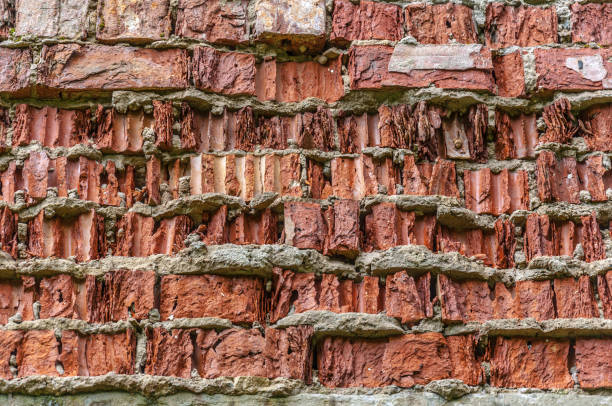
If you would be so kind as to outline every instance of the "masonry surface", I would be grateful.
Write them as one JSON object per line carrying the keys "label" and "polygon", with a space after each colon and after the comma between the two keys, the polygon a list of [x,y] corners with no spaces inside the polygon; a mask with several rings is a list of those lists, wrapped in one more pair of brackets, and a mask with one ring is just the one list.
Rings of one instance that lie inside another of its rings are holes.
{"label": "masonry surface", "polygon": [[526,1],[405,2],[326,0],[50,0],[0,0],[0,403],[14,405],[76,405],[347,404],[556,404],[605,405],[612,391],[612,2]]}

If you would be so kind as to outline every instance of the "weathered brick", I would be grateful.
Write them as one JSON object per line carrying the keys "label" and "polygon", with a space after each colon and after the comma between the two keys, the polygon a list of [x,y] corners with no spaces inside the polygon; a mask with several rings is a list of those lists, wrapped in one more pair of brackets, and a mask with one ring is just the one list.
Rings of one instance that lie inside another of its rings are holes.
{"label": "weathered brick", "polygon": [[328,234],[325,252],[334,255],[341,255],[349,257],[355,257],[359,254],[360,244],[359,213],[359,202],[354,200],[338,200],[334,202],[333,206],[326,211],[325,215],[327,223]]}
{"label": "weathered brick", "polygon": [[124,332],[112,334],[94,334],[88,335],[79,339],[79,346],[83,348],[79,350],[85,353],[84,360],[79,360],[79,375],[90,376],[95,376],[104,375],[109,373],[122,374],[133,374],[136,357],[136,336],[133,330],[128,329]]}
{"label": "weathered brick", "polygon": [[18,377],[24,377],[32,375],[41,375],[58,376],[60,375],[56,367],[56,362],[59,361],[59,343],[53,330],[29,330],[23,335],[23,339],[17,352]]}
{"label": "weathered brick", "polygon": [[21,350],[21,343],[25,332],[18,330],[0,330],[0,377],[3,379],[13,379],[17,374],[17,368],[14,368],[11,364],[11,360],[12,354],[20,354]]}
{"label": "weathered brick", "polygon": [[612,271],[608,271],[606,274],[597,276],[597,286],[598,294],[602,304],[604,318],[612,319]]}
{"label": "weathered brick", "polygon": [[327,226],[319,204],[315,203],[287,202],[284,209],[284,224],[285,228],[284,233],[285,239],[285,243],[300,248],[308,249],[323,250],[327,233]]}
{"label": "weathered brick", "polygon": [[447,323],[453,323],[475,321],[483,322],[492,318],[492,305],[490,291],[487,282],[483,281],[473,281],[455,282],[444,275],[438,275],[438,295],[442,310],[442,320]]}
{"label": "weathered brick", "polygon": [[32,52],[28,49],[24,49],[0,48],[0,94],[8,94],[19,97],[28,95],[30,91],[30,82],[29,77],[32,60]]}
{"label": "weathered brick", "polygon": [[612,361],[611,357],[612,351],[612,341],[608,338],[585,338],[576,340],[575,349],[576,365],[578,372],[578,382],[581,388],[587,388],[591,389],[612,387]]}
{"label": "weathered brick", "polygon": [[[290,307],[294,309],[295,313],[301,313],[310,310],[315,310],[318,304],[316,299],[317,293],[315,283],[315,275],[310,273],[295,273],[291,271],[283,271],[279,269],[275,269],[274,276],[274,289],[271,302],[270,321],[274,323],[289,313]],[[352,303],[352,292],[351,294],[351,305]]]}
{"label": "weathered brick", "polygon": [[583,238],[582,226],[569,221],[556,223],[550,220],[547,215],[540,215],[533,213],[528,216],[525,230],[524,245],[524,251],[528,261],[538,256],[546,256],[565,255],[572,256],[577,245]]}
{"label": "weathered brick", "polygon": [[263,320],[263,299],[264,287],[261,279],[248,277],[228,277],[212,275],[168,275],[162,277],[160,292],[160,313],[163,321],[174,318],[218,317],[228,319],[235,323],[250,323]]}
{"label": "weathered brick", "polygon": [[247,11],[248,1],[243,0],[231,1],[214,0],[203,2],[199,0],[180,0],[178,6],[176,26],[175,30],[177,35],[206,41],[216,43],[233,45],[246,42],[248,41],[247,32]]}
{"label": "weathered brick", "polygon": [[98,10],[96,38],[101,42],[112,43],[120,42],[143,43],[166,39],[170,36],[171,30],[170,0],[101,0],[98,4]]}
{"label": "weathered brick", "polygon": [[11,28],[14,28],[15,20],[15,12],[14,3],[10,0],[0,0],[0,41],[5,39],[9,36]]}
{"label": "weathered brick", "polygon": [[609,62],[610,51],[603,49],[557,49],[534,49],[536,67],[536,71],[538,75],[537,88],[542,91],[581,91],[596,90],[612,88],[612,62]]}
{"label": "weathered brick", "polygon": [[355,5],[348,0],[339,0],[334,3],[334,7],[330,40],[340,44],[344,44],[356,40],[370,40],[375,39],[384,40],[399,41],[403,36],[403,17],[401,8],[397,5],[368,1],[362,1]]}
{"label": "weathered brick", "polygon": [[429,318],[433,316],[433,307],[430,295],[431,286],[430,288],[431,275],[428,273],[418,278],[414,278],[405,272],[398,272],[386,277],[385,297],[385,311],[388,316],[398,318],[404,324],[410,324],[415,323],[425,318]]}
{"label": "weathered brick", "polygon": [[33,304],[36,299],[35,297],[36,291],[35,281],[33,277],[21,277],[20,279],[14,280],[7,280],[0,282],[0,324],[6,324],[9,318],[17,313],[21,314],[23,320],[33,320]]}
{"label": "weathered brick", "polygon": [[[432,85],[439,88],[448,89],[459,89],[480,90],[495,93],[496,89],[492,74],[493,68],[490,51],[479,45],[427,45],[418,47],[410,45],[398,45],[395,49],[389,46],[375,45],[350,47],[348,68],[351,88],[355,90],[366,89],[381,89],[397,87],[412,88],[426,87]],[[432,62],[431,55],[448,55],[440,65]]]}
{"label": "weathered brick", "polygon": [[41,7],[40,1],[35,0],[17,0],[15,4],[16,11],[15,32],[15,36],[54,37],[62,37],[72,39],[85,39],[87,32],[87,21],[88,3],[80,0],[53,0],[46,2],[45,7]]}
{"label": "weathered brick", "polygon": [[570,6],[571,12],[572,42],[583,42],[587,43],[594,42],[603,45],[612,45],[612,27],[609,23],[612,19],[612,4],[608,3],[599,4],[593,3],[582,4],[578,3],[574,3]]}
{"label": "weathered brick", "polygon": [[537,143],[538,135],[536,124],[536,118],[535,114],[512,116],[505,112],[496,109],[495,115],[496,129],[496,154],[499,159],[531,158],[535,157],[535,147]]}
{"label": "weathered brick", "polygon": [[325,42],[326,11],[324,0],[254,0],[255,20],[252,37],[256,40],[287,48],[292,51],[302,53],[309,51],[315,52],[321,49]]}
{"label": "weathered brick", "polygon": [[497,174],[493,174],[489,168],[474,171],[464,170],[465,198],[467,208],[478,213],[489,213],[497,216],[503,213],[509,214],[517,210],[529,210],[529,194],[528,175],[526,171],[521,171],[509,172],[506,168]]}
{"label": "weathered brick", "polygon": [[568,369],[569,341],[544,339],[506,338],[499,337],[492,346],[491,365],[491,386],[511,388],[526,387],[545,389],[553,389],[570,388],[574,385]]}
{"label": "weathered brick", "polygon": [[507,6],[502,3],[488,3],[486,14],[485,37],[488,45],[493,48],[500,48],[514,46],[532,46],[555,43],[557,42],[557,15],[554,7],[544,8],[532,6]]}
{"label": "weathered brick", "polygon": [[137,89],[146,90],[157,89],[161,90],[180,89],[188,86],[187,75],[187,54],[185,50],[179,49],[171,49],[161,50],[126,47],[115,47],[103,45],[60,44],[52,46],[44,46],[41,56],[41,62],[38,66],[38,82],[42,89],[51,93],[59,91],[107,91]]}
{"label": "weathered brick", "polygon": [[196,47],[194,51],[192,64],[193,66],[192,74],[194,79],[195,86],[199,89],[212,92],[233,95],[255,95],[255,77],[256,69],[254,56],[246,53],[228,52],[221,52],[209,47]]}
{"label": "weathered brick", "polygon": [[96,146],[104,152],[127,153],[131,154],[136,153],[141,153],[143,144],[142,130],[146,127],[152,128],[154,125],[154,116],[141,112],[128,112],[125,114],[119,114],[113,109],[104,109],[100,105],[96,112],[97,127],[94,137]]}
{"label": "weathered brick", "polygon": [[583,128],[582,133],[589,149],[603,151],[607,152],[612,151],[612,104],[596,105],[582,112],[580,116],[580,123]]}
{"label": "weathered brick", "polygon": [[192,330],[180,329],[167,330],[163,328],[146,329],[147,343],[147,356],[145,368],[145,373],[149,375],[153,375],[174,376],[184,378],[191,378],[192,360],[194,349],[191,338]]}
{"label": "weathered brick", "polygon": [[32,106],[22,104],[17,106],[13,126],[13,131],[12,146],[27,145],[34,141],[40,142],[43,146],[52,147],[70,147],[82,143],[88,143],[92,135],[90,122],[91,114],[91,110],[69,110],[46,106],[39,109]]}
{"label": "weathered brick", "polygon": [[461,43],[478,43],[478,37],[472,14],[472,9],[467,6],[453,3],[441,4],[429,4],[420,3],[408,5],[405,9],[405,19],[408,33],[414,37],[419,43],[426,44],[445,44],[454,41]]}
{"label": "weathered brick", "polygon": [[550,281],[519,281],[512,287],[508,288],[502,283],[496,283],[495,286],[493,304],[493,318],[497,319],[530,318],[540,321],[556,318],[554,299],[554,293]]}
{"label": "weathered brick", "polygon": [[593,290],[588,276],[584,275],[577,280],[573,278],[557,279],[554,280],[554,287],[557,313],[559,318],[584,318],[599,317],[599,313],[595,299]]}
{"label": "weathered brick", "polygon": [[39,318],[43,319],[55,317],[62,317],[66,318],[79,317],[76,313],[76,287],[70,275],[63,274],[54,277],[44,278],[40,282],[40,296],[39,301],[40,305]]}
{"label": "weathered brick", "polygon": [[495,77],[499,96],[506,97],[522,97],[526,95],[524,66],[520,51],[516,51],[503,55],[495,55],[492,60],[493,62]]}
{"label": "weathered brick", "polygon": [[155,295],[156,277],[154,271],[130,270],[119,270],[105,273],[103,279],[98,279],[91,275],[87,276],[84,288],[85,294],[85,308],[81,310],[81,318],[94,323],[100,323],[123,320],[130,318],[140,320],[148,318],[150,312],[155,306]]}
{"label": "weathered brick", "polygon": [[[467,354],[458,342],[449,345],[450,341],[438,333],[425,333],[423,334],[409,334],[382,340],[370,340],[333,337],[326,337],[319,346],[317,358],[318,362],[319,378],[322,384],[329,387],[353,387],[358,386],[373,387],[391,385],[403,387],[411,387],[415,385],[423,385],[434,380],[452,378],[464,379],[468,385],[477,385],[482,378],[480,367],[475,360],[474,352]],[[461,359],[464,354],[466,359]]]}
{"label": "weathered brick", "polygon": [[154,222],[153,218],[143,216],[134,212],[129,212],[121,218],[117,225],[117,238],[115,255],[124,256],[148,256],[151,250],[151,240],[154,226]]}
{"label": "weathered brick", "polygon": [[274,60],[261,63],[257,68],[256,93],[259,100],[275,100],[281,102],[298,102],[310,97],[318,98],[328,102],[336,102],[344,95],[344,89],[342,77],[342,63],[341,58],[337,58],[324,65],[312,61],[302,62],[278,62]]}
{"label": "weathered brick", "polygon": [[18,243],[17,238],[18,218],[18,214],[11,211],[9,207],[4,207],[0,212],[0,249],[15,258],[17,254]]}
{"label": "weathered brick", "polygon": [[606,255],[606,248],[605,248],[602,236],[595,212],[592,212],[590,216],[581,216],[581,226],[579,238],[582,245],[585,258],[585,261],[591,262],[604,259]]}

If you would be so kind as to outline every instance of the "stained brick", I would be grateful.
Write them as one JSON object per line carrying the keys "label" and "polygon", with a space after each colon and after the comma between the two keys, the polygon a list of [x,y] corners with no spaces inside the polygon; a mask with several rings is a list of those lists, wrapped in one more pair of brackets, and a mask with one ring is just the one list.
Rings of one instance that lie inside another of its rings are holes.
{"label": "stained brick", "polygon": [[27,49],[0,48],[0,65],[2,68],[0,71],[0,94],[9,94],[15,96],[23,96],[28,94],[30,90],[29,75],[32,59],[31,51]]}
{"label": "stained brick", "polygon": [[588,276],[581,276],[577,281],[573,278],[559,279],[554,279],[554,287],[557,313],[559,318],[584,318],[599,317],[599,313],[595,299],[593,290]]}
{"label": "stained brick", "polygon": [[385,310],[387,315],[393,317],[397,318],[404,324],[410,324],[415,323],[424,318],[429,318],[433,316],[433,308],[430,296],[430,284],[431,276],[429,273],[417,278],[410,276],[405,272],[398,272],[386,277],[385,299]]}
{"label": "stained brick", "polygon": [[14,4],[8,0],[0,1],[0,40],[6,39],[9,35],[11,28],[14,28],[15,20],[15,13]]}
{"label": "stained brick", "polygon": [[[497,91],[492,75],[493,67],[489,50],[478,46],[470,46],[466,48],[460,45],[429,45],[418,47],[407,45],[402,45],[397,55],[398,65],[390,63],[394,49],[389,46],[375,45],[350,47],[348,69],[351,88],[355,90],[367,89],[412,88],[426,87],[431,85],[444,89],[463,89],[487,91],[493,93]],[[471,68],[460,67],[451,62],[447,70],[435,69],[433,65],[428,65],[429,56],[442,53],[457,56],[452,61],[465,61]],[[402,64],[410,57],[414,57],[415,63],[422,61],[423,66],[420,70],[404,68]]]}
{"label": "stained brick", "polygon": [[612,319],[612,271],[609,271],[605,274],[597,276],[597,288],[598,294],[602,304],[604,318]]}
{"label": "stained brick", "polygon": [[497,55],[493,57],[493,63],[496,82],[499,96],[506,97],[522,97],[526,95],[525,80],[525,76],[523,62],[520,51],[516,51],[503,55]]}
{"label": "stained brick", "polygon": [[321,251],[324,246],[327,233],[327,226],[319,204],[314,203],[289,202],[285,203],[284,216],[284,227],[285,243],[292,245],[298,248],[313,249]]}
{"label": "stained brick", "polygon": [[84,39],[87,34],[87,21],[88,3],[78,0],[55,0],[47,3],[47,7],[41,7],[39,2],[35,0],[18,0],[15,4],[16,13],[15,28],[14,35],[19,36],[50,37],[61,37],[73,39]]}
{"label": "stained brick", "polygon": [[326,17],[325,0],[255,0],[253,5],[255,18],[252,37],[257,41],[264,42],[283,47],[295,52],[303,53],[307,51],[318,51],[323,47],[325,40]]}
{"label": "stained brick", "polygon": [[466,206],[469,209],[478,213],[489,213],[497,216],[503,213],[509,214],[517,210],[529,210],[529,200],[528,177],[527,172],[522,171],[509,172],[506,168],[497,174],[493,174],[489,168],[485,168],[477,171],[464,171],[465,194]]}
{"label": "stained brick", "polygon": [[537,88],[542,91],[582,91],[608,89],[612,87],[612,64],[609,60],[609,51],[593,49],[534,49],[536,69],[538,75]]}
{"label": "stained brick", "polygon": [[40,306],[40,310],[39,317],[42,319],[56,317],[72,318],[75,314],[76,306],[76,292],[74,283],[70,275],[66,274],[48,278],[43,278],[40,282],[40,296],[39,300]]}
{"label": "stained brick", "polygon": [[608,152],[612,150],[612,104],[606,105],[596,105],[582,112],[580,118],[583,129],[583,135],[588,147],[592,150],[598,150]]}
{"label": "stained brick", "polygon": [[536,118],[535,114],[528,115],[526,114],[521,114],[517,116],[512,116],[500,110],[496,110],[495,114],[496,132],[496,154],[499,159],[531,158],[535,157],[535,153],[534,149],[537,143],[538,135],[536,124]]}
{"label": "stained brick", "polygon": [[128,0],[127,2],[119,0],[101,0],[98,4],[98,10],[96,38],[102,42],[113,43],[120,42],[145,43],[168,38],[171,32],[171,12],[169,0]]}

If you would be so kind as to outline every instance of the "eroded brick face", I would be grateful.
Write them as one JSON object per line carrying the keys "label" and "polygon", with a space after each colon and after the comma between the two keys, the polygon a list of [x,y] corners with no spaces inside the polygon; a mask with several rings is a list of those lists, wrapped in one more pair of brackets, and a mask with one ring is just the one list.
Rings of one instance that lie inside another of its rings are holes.
{"label": "eroded brick face", "polygon": [[606,404],[612,381],[611,361],[612,277],[610,258],[612,219],[612,102],[610,3],[410,2],[367,0],[49,0],[0,0],[0,391],[9,404],[139,403],[275,403],[358,403]]}

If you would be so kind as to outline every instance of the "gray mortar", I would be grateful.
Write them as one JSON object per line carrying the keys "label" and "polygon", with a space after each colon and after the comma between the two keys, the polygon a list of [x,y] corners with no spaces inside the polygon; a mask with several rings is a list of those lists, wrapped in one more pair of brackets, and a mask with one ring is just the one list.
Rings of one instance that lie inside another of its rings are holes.
{"label": "gray mortar", "polygon": [[398,321],[394,318],[381,314],[349,313],[336,313],[328,311],[306,311],[308,312],[293,314],[285,317],[277,322],[273,327],[284,328],[299,325],[310,325],[314,327],[315,336],[327,336],[364,337],[368,338],[381,337],[387,337],[393,335],[402,334],[405,332]]}
{"label": "gray mortar", "polygon": [[598,319],[554,319],[538,322],[534,319],[530,318],[524,319],[505,319],[489,320],[483,323],[477,323],[473,322],[464,324],[447,326],[444,330],[444,335],[459,335],[464,334],[477,333],[478,337],[505,336],[536,337],[556,338],[577,337],[589,337],[612,336],[612,320]]}
{"label": "gray mortar", "polygon": [[468,209],[460,207],[450,207],[440,205],[442,206],[438,206],[436,215],[438,222],[449,227],[457,229],[474,229],[476,228],[488,231],[492,231],[497,218],[491,215],[481,214],[477,214]]}

